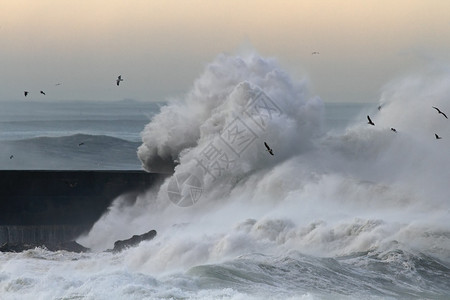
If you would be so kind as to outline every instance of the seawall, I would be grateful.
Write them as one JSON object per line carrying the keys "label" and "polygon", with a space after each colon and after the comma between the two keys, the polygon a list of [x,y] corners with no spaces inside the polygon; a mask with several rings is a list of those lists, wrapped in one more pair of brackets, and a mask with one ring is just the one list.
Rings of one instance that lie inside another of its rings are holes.
{"label": "seawall", "polygon": [[1,170],[0,175],[0,245],[6,243],[17,243],[62,242],[72,240],[84,232],[88,231],[107,209],[114,199],[120,195],[129,194],[132,202],[132,196],[144,191],[162,179],[167,175],[137,171],[107,171],[99,170],[87,171],[19,170]]}

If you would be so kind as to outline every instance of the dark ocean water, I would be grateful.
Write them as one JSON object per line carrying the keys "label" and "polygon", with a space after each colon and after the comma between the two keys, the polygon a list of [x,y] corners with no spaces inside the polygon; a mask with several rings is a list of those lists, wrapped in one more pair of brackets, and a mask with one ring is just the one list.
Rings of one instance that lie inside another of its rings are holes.
{"label": "dark ocean water", "polygon": [[101,102],[38,102],[22,101],[18,102],[0,102],[0,143],[2,147],[0,161],[0,169],[64,169],[68,170],[79,169],[142,169],[136,154],[137,147],[141,144],[141,132],[154,114],[158,112],[161,104],[135,102],[137,101],[123,101],[107,103]]}

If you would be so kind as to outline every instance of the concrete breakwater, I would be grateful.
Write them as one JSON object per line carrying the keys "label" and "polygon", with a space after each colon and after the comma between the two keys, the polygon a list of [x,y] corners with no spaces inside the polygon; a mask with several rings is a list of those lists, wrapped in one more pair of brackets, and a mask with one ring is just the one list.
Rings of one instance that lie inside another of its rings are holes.
{"label": "concrete breakwater", "polygon": [[0,175],[0,245],[6,243],[54,243],[72,240],[84,232],[88,231],[107,209],[114,199],[120,195],[127,194],[132,202],[136,194],[144,191],[167,175],[137,171],[110,171],[96,170],[88,171],[30,170],[1,170]]}
{"label": "concrete breakwater", "polygon": [[46,244],[57,244],[66,241],[70,241],[74,239],[85,231],[87,226],[67,225],[29,225],[25,226],[9,225],[2,225],[0,228],[0,245],[5,243],[12,244],[26,244],[37,245],[41,243]]}

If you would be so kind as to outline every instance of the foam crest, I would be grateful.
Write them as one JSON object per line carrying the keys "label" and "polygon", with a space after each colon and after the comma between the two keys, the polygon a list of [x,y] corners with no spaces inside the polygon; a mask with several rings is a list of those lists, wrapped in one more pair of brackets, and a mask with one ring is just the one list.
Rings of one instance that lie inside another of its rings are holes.
{"label": "foam crest", "polygon": [[[448,237],[450,230],[447,191],[449,171],[441,167],[450,163],[445,150],[450,142],[450,123],[430,106],[436,106],[447,111],[446,97],[450,88],[450,75],[438,74],[433,77],[416,77],[388,86],[380,99],[382,108],[361,114],[360,124],[353,124],[342,134],[331,133],[322,135],[322,105],[319,98],[310,96],[305,82],[294,81],[273,61],[254,54],[243,57],[221,55],[207,67],[185,99],[171,102],[147,126],[143,133],[143,143],[138,153],[147,170],[155,170],[160,162],[177,160],[174,174],[157,189],[139,197],[134,204],[124,205],[125,199],[117,199],[109,211],[80,243],[99,249],[111,247],[112,241],[155,228],[158,232],[156,239],[125,252],[127,263],[137,269],[152,272],[165,272],[224,260],[249,253],[259,253],[279,255],[291,250],[322,256],[340,256],[380,249],[413,248],[444,259],[450,258]],[[218,172],[208,160],[214,153],[217,164],[227,162]],[[240,141],[233,135],[235,128],[247,132]],[[264,140],[274,149],[275,155],[271,156],[264,147]],[[370,114],[376,126],[367,125],[366,114]],[[443,140],[434,140],[434,131],[439,129]],[[200,196],[190,203],[180,201],[196,195]],[[189,183],[185,190],[176,190],[181,183]],[[270,115],[262,104],[271,104]],[[390,127],[395,127],[399,132],[391,132]],[[233,143],[233,136],[241,143]],[[435,100],[426,100],[432,94]],[[419,126],[429,121],[431,125]]]}
{"label": "foam crest", "polygon": [[[223,138],[233,130],[246,130],[245,139],[257,140],[257,142],[245,144],[230,151],[243,156],[243,149],[247,150],[243,161],[252,160],[262,162],[258,157],[249,157],[252,152],[260,156],[265,153],[256,149],[265,149],[261,141],[268,140],[277,148],[277,153],[280,158],[292,155],[301,147],[306,147],[310,138],[320,132],[322,120],[322,104],[319,98],[311,97],[304,81],[300,82],[293,81],[278,65],[274,59],[265,59],[256,54],[243,56],[220,55],[215,61],[208,65],[185,98],[171,101],[169,105],[161,109],[161,113],[154,117],[142,132],[143,142],[137,154],[148,171],[159,171],[162,162],[169,163],[176,161],[187,164],[191,157],[198,157],[200,152],[212,142],[221,137]],[[254,146],[249,149],[244,146]],[[284,134],[280,135],[281,130]]]}

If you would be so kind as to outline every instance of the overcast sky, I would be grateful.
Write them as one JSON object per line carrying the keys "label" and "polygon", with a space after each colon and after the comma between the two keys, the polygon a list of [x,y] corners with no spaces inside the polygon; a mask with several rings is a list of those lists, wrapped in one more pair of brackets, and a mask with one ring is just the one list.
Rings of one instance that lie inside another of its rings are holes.
{"label": "overcast sky", "polygon": [[[206,65],[220,53],[237,54],[241,48],[250,45],[262,56],[276,57],[285,70],[294,76],[309,78],[313,92],[328,102],[376,102],[382,86],[392,79],[430,64],[447,64],[450,60],[450,1],[446,0],[302,0],[293,1],[213,0],[209,1],[153,0],[2,0],[0,10],[0,100],[23,100],[23,90],[30,91],[30,100],[119,100],[128,98],[145,101],[159,101],[185,93]],[[124,79],[123,86],[115,87],[115,79],[120,73]],[[40,90],[46,91],[47,96],[39,95]],[[320,55],[310,55],[317,50]]]}

